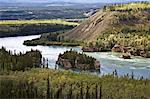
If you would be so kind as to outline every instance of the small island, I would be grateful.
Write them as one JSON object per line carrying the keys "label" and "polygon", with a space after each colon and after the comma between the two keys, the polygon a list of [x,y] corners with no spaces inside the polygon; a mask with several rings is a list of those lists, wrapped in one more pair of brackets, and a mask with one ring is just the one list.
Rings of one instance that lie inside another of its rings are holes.
{"label": "small island", "polygon": [[70,50],[72,51],[66,51],[64,54],[60,54],[56,63],[59,67],[60,66],[65,69],[72,69],[87,70],[97,70],[95,71],[99,70],[100,72],[100,65],[101,67],[99,60],[98,62],[95,58],[87,56],[88,55],[78,53],[74,51]]}

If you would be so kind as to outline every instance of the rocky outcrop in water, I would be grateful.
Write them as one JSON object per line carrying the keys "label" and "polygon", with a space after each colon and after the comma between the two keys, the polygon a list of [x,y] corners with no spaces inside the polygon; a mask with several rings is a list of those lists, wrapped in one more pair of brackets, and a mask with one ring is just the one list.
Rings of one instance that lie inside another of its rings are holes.
{"label": "rocky outcrop in water", "polygon": [[121,45],[116,44],[112,49],[112,52],[119,52],[123,53],[122,56],[122,58],[127,59],[131,59],[131,55],[137,56],[141,56],[146,58],[150,58],[150,51],[142,49],[143,48],[139,49],[135,49],[131,47],[125,47]]}
{"label": "rocky outcrop in water", "polygon": [[72,69],[87,70],[100,70],[100,66],[101,66],[99,61],[98,61],[94,58],[87,56],[88,55],[78,53],[74,51],[68,51],[63,54],[60,54],[58,59],[56,63],[57,64],[63,68],[66,69]]}
{"label": "rocky outcrop in water", "polygon": [[113,52],[123,52],[123,46],[119,45],[116,44],[112,49]]}
{"label": "rocky outcrop in water", "polygon": [[129,53],[123,53],[121,57],[125,59],[131,59],[131,54]]}
{"label": "rocky outcrop in water", "polygon": [[81,49],[85,52],[100,52],[101,50],[101,48],[95,47],[84,47]]}

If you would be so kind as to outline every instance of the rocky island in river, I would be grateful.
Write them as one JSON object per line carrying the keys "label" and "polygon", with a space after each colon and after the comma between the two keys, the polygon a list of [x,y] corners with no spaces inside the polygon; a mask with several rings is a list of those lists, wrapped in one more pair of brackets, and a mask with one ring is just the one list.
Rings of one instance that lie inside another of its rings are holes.
{"label": "rocky island in river", "polygon": [[88,55],[78,53],[74,51],[70,50],[72,51],[67,51],[63,54],[60,54],[58,59],[56,63],[56,65],[57,63],[59,67],[60,66],[65,69],[72,69],[87,70],[94,70],[98,71],[96,70],[100,71],[100,65],[101,67],[99,60],[98,62],[95,58],[87,56]]}

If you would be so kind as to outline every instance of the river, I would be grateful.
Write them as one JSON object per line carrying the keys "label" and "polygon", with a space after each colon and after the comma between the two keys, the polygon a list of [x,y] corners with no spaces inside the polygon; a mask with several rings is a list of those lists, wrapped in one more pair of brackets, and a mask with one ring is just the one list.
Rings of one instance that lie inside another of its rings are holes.
{"label": "river", "polygon": [[[120,54],[119,53],[107,52],[95,52],[91,53],[84,53],[95,58],[101,62],[101,74],[106,74],[111,73],[116,69],[118,73],[118,75],[123,75],[128,73],[131,75],[132,71],[134,73],[135,77],[140,78],[138,77],[144,76],[142,77],[150,79],[150,59],[146,58],[138,57],[134,57],[133,55],[132,59],[124,59],[120,58]],[[44,57],[49,59],[49,68],[55,69],[55,63],[57,59],[59,54],[71,49],[76,50],[74,51],[82,52],[81,48],[79,47],[71,47],[53,46],[27,46],[23,45],[24,40],[29,40],[40,37],[40,35],[35,35],[33,36],[26,36],[12,37],[0,38],[0,49],[2,46],[4,47],[8,50],[11,50],[16,52],[17,53],[21,52],[26,53],[24,52],[29,51],[32,49],[37,49],[41,51],[43,56]]]}

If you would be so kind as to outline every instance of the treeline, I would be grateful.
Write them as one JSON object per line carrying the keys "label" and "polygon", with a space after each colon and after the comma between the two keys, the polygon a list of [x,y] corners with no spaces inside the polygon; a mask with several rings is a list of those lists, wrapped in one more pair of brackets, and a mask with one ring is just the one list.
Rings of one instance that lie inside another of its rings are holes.
{"label": "treeline", "polygon": [[41,60],[42,56],[40,51],[36,50],[35,51],[33,50],[30,51],[25,53],[25,54],[20,52],[19,54],[15,54],[17,53],[15,52],[8,51],[8,53],[4,47],[3,46],[1,50],[0,48],[0,69],[1,71],[5,71],[6,69],[6,71],[10,70],[14,71],[18,70],[19,72],[20,70],[24,71],[28,69],[35,68],[40,68],[41,64]]}
{"label": "treeline", "polygon": [[12,73],[14,72],[6,73],[1,73],[0,80],[0,98],[37,98],[58,99],[149,99],[150,97],[150,91],[149,93],[150,87],[150,80],[145,79],[141,78],[142,79],[136,80],[134,79],[133,75],[126,75],[123,77],[119,77],[117,76],[117,72],[113,72],[115,73],[111,75],[107,75],[100,77],[99,77],[92,75],[79,73],[81,74],[79,74],[68,71],[55,70],[39,69],[32,69],[31,71],[19,72]]}
{"label": "treeline", "polygon": [[51,24],[43,23],[41,24],[18,24],[14,25],[16,24],[10,25],[4,24],[0,25],[0,37],[4,37],[17,36],[21,36],[32,35],[36,35],[44,33],[53,32],[59,31],[62,30],[69,30],[75,27],[74,25],[70,25],[56,24]]}
{"label": "treeline", "polygon": [[144,10],[148,10],[146,11],[150,10],[150,2],[144,1],[139,2],[141,1],[137,2],[124,4],[114,4],[110,6],[105,6],[103,7],[103,11],[113,11],[126,12],[133,11],[137,11],[142,10],[140,11]]}
{"label": "treeline", "polygon": [[40,38],[29,40],[24,41],[24,43],[22,44],[29,46],[46,45],[44,46],[80,46],[83,42],[76,41],[70,40],[64,40],[63,36],[61,37],[58,36],[60,35],[68,31],[70,31],[66,29],[65,31],[65,29],[60,31],[55,32],[47,33],[42,34]]}

